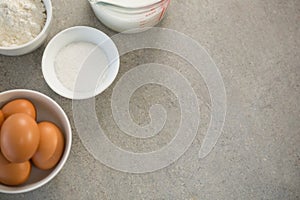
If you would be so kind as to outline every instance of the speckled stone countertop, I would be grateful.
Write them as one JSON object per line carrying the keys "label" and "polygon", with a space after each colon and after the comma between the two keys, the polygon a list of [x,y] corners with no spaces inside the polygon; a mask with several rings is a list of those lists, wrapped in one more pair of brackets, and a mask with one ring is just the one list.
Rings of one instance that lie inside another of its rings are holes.
{"label": "speckled stone countertop", "polygon": [[[199,42],[208,52],[218,67],[223,78],[227,96],[227,115],[222,133],[212,152],[204,159],[198,159],[198,153],[210,120],[210,100],[206,85],[202,78],[191,70],[188,63],[169,52],[158,50],[137,50],[122,56],[118,80],[129,70],[140,64],[154,62],[165,64],[177,69],[188,78],[196,93],[200,103],[201,119],[198,133],[193,143],[180,159],[167,167],[151,173],[139,174],[126,173],[109,168],[94,158],[83,145],[75,128],[72,112],[72,101],[59,96],[50,89],[44,80],[41,68],[42,53],[50,39],[63,29],[77,25],[93,26],[111,36],[116,34],[99,22],[93,13],[87,0],[54,0],[53,5],[53,19],[52,28],[45,44],[33,53],[24,56],[14,57],[0,56],[0,91],[18,88],[34,89],[48,95],[60,104],[66,112],[72,124],[73,134],[72,149],[68,160],[61,172],[49,183],[34,191],[23,194],[14,195],[0,194],[0,199],[28,200],[35,199],[117,199],[186,199],[190,200],[207,199],[300,199],[300,110],[299,106],[300,92],[300,0],[272,0],[268,1],[250,0],[213,0],[189,0],[185,1],[173,0],[164,19],[158,26],[176,30]],[[179,113],[176,96],[166,88],[154,84],[143,87],[136,91],[131,99],[130,105],[132,118],[139,124],[147,124],[150,120],[148,113],[149,107],[160,102],[171,115],[161,133],[148,142],[135,140],[125,134],[113,123],[110,101],[115,83],[103,93],[96,97],[96,111],[109,139],[115,144],[127,150],[145,151],[158,149],[168,143],[176,131]]]}

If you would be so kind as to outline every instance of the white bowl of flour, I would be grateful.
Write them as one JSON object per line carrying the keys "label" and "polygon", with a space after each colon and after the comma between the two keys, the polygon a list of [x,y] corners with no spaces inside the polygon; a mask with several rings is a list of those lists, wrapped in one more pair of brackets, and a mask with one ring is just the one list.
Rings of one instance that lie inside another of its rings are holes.
{"label": "white bowl of flour", "polygon": [[93,97],[101,93],[112,84],[116,77],[119,70],[119,54],[117,48],[112,40],[105,34],[99,30],[91,27],[83,26],[76,26],[64,30],[56,35],[52,39],[48,44],[44,52],[42,60],[42,71],[45,79],[50,88],[58,94],[66,98],[73,99],[85,99]]}
{"label": "white bowl of flour", "polygon": [[5,55],[12,56],[16,56],[26,54],[31,52],[35,50],[42,45],[46,38],[48,34],[52,18],[52,7],[51,0],[0,0],[0,54]]}

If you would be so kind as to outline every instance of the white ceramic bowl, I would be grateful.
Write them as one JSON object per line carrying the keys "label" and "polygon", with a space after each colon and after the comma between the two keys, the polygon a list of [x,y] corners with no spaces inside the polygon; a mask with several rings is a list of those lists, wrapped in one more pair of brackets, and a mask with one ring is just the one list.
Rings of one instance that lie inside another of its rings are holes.
{"label": "white ceramic bowl", "polygon": [[[168,6],[169,6],[170,0],[166,0],[159,6],[156,5],[150,9],[140,8],[133,11],[131,8],[131,12],[125,8],[115,7],[117,8],[111,8],[114,6],[108,6],[104,4],[98,3],[98,4],[90,2],[90,4],[97,18],[105,25],[111,29],[115,31],[120,32],[132,33],[142,31],[154,26],[160,22],[163,18]],[[124,11],[120,11],[121,8]]]}
{"label": "white ceramic bowl", "polygon": [[[101,93],[112,84],[118,74],[120,62],[119,59],[119,54],[117,48],[112,40],[104,33],[94,28],[89,27],[85,26],[76,26],[64,30],[56,35],[49,43],[46,48],[43,55],[42,62],[42,71],[45,79],[50,88],[58,94],[64,97],[71,99],[85,99],[93,97]],[[106,69],[104,74],[92,74],[95,76],[103,76],[103,77],[98,84],[91,85],[91,87],[86,89],[82,89],[77,90],[76,86],[81,84],[86,86],[86,82],[88,82],[91,77],[81,77],[80,81],[76,82],[75,90],[68,89],[59,79],[56,73],[55,66],[55,60],[57,55],[61,49],[70,44],[75,42],[87,42],[92,43],[98,46],[105,54],[107,58],[109,64]]]}
{"label": "white ceramic bowl", "polygon": [[61,107],[53,100],[47,96],[39,92],[31,90],[19,89],[11,90],[0,93],[0,108],[7,102],[14,99],[20,98],[24,98],[30,100],[35,106],[37,110],[37,121],[50,121],[54,123],[61,129],[65,139],[65,145],[63,154],[61,159],[57,165],[52,169],[44,171],[37,168],[32,165],[32,170],[29,179],[23,184],[19,186],[7,186],[0,183],[0,192],[5,193],[11,193],[13,194],[27,192],[34,190],[44,185],[53,179],[60,171],[66,162],[70,152],[72,140],[72,133],[70,123],[67,116]]}
{"label": "white ceramic bowl", "polygon": [[17,56],[26,54],[31,52],[35,50],[42,45],[47,37],[48,34],[50,29],[50,25],[52,20],[52,7],[51,0],[43,0],[44,6],[45,4],[46,14],[46,21],[44,26],[42,30],[35,39],[32,40],[22,45],[14,47],[1,47],[0,45],[0,54],[10,56]]}
{"label": "white ceramic bowl", "polygon": [[106,3],[104,4],[112,5],[125,8],[132,8],[134,9],[144,7],[155,4],[161,2],[161,0],[88,0],[91,2]]}

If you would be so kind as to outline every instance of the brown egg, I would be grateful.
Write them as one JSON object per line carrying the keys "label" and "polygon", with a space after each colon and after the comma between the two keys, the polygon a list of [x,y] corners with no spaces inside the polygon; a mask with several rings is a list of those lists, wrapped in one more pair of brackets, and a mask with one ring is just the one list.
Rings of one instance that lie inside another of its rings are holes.
{"label": "brown egg", "polygon": [[29,100],[23,99],[17,99],[9,102],[3,106],[2,111],[4,115],[5,118],[13,114],[20,113],[25,113],[32,117],[34,119],[36,119],[36,110],[34,106]]}
{"label": "brown egg", "polygon": [[46,161],[52,157],[52,156],[56,150],[58,142],[58,140],[60,132],[59,128],[54,124],[50,122],[41,122],[38,124],[40,135],[40,140],[38,148],[36,152],[32,158],[34,160],[40,160],[41,162]]}
{"label": "brown egg", "polygon": [[[0,110],[0,130],[1,130],[1,128],[3,123],[5,119],[4,118],[3,112]],[[1,137],[2,136],[0,135],[0,142],[1,144]],[[1,131],[0,132],[0,133],[1,134]],[[1,149],[1,145],[0,147]]]}
{"label": "brown egg", "polygon": [[[42,122],[37,126],[39,126],[41,135],[40,144],[38,149],[36,153],[32,158],[32,161],[35,166],[41,169],[46,170],[53,168],[59,161],[63,153],[64,147],[64,138],[62,133],[58,127],[54,124],[50,122]],[[54,146],[50,147],[50,144]]]}
{"label": "brown egg", "polygon": [[31,158],[35,153],[38,147],[40,138],[39,129],[37,124],[34,119],[32,119],[29,115],[22,113],[18,113],[10,116],[5,120],[2,126],[0,136],[0,142],[1,150],[5,158],[11,162],[17,163],[21,163],[31,159]]}
{"label": "brown egg", "polygon": [[28,161],[21,163],[12,163],[7,160],[2,154],[0,151],[0,182],[4,184],[14,186],[19,185],[27,181],[29,177],[31,169],[31,165],[29,161]]}
{"label": "brown egg", "polygon": [[0,111],[0,130],[1,128],[1,127],[4,121],[4,115],[1,109]]}

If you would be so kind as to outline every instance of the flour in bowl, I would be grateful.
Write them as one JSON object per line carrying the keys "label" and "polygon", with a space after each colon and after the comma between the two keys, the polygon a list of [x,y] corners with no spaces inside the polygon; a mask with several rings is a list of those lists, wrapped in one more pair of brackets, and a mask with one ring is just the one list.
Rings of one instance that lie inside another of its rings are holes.
{"label": "flour in bowl", "polygon": [[44,3],[40,0],[0,0],[0,46],[5,47],[12,47],[21,45],[26,43],[34,39],[42,30],[45,24],[46,18],[46,13]]}

